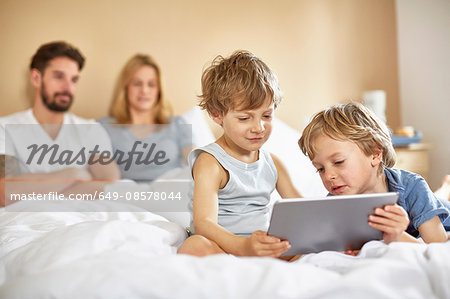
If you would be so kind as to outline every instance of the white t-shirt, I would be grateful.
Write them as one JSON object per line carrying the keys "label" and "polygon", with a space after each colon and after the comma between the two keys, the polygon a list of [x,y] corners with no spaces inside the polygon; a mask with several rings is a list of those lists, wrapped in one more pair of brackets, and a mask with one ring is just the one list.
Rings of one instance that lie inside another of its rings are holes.
{"label": "white t-shirt", "polygon": [[12,156],[19,160],[21,172],[31,173],[56,171],[69,167],[87,168],[89,159],[90,151],[96,150],[99,153],[106,151],[112,152],[112,147],[108,135],[101,125],[95,121],[78,117],[70,113],[65,113],[63,123],[55,139],[53,140],[35,118],[31,108],[24,111],[0,118],[0,154]]}

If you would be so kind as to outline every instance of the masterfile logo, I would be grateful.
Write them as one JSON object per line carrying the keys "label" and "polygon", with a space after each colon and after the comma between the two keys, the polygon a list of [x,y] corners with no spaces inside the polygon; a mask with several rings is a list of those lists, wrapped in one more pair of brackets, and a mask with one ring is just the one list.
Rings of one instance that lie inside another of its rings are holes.
{"label": "masterfile logo", "polygon": [[157,144],[155,143],[150,144],[139,141],[135,141],[130,151],[124,152],[120,150],[116,150],[112,152],[106,150],[102,151],[99,150],[99,145],[95,145],[92,150],[88,150],[84,146],[77,152],[70,150],[60,150],[60,146],[56,144],[51,145],[47,144],[37,145],[39,144],[32,144],[26,148],[30,151],[26,164],[29,165],[36,159],[36,164],[41,165],[43,162],[45,157],[49,155],[48,159],[46,159],[51,166],[56,164],[69,166],[74,164],[81,165],[89,164],[90,165],[97,163],[104,165],[112,163],[115,161],[118,165],[125,164],[124,170],[129,170],[132,164],[141,165],[151,165],[149,164],[162,165],[167,163],[171,160],[166,157],[166,152],[163,150],[157,150]]}

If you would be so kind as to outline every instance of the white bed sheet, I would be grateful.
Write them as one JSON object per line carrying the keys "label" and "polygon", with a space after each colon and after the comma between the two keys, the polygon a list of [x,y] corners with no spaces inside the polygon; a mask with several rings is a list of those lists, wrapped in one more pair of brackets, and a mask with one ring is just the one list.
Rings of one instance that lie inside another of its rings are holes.
{"label": "white bed sheet", "polygon": [[[177,246],[185,239],[184,228],[159,216],[136,208],[130,212],[87,212],[83,207],[77,212],[8,212],[0,209],[0,298],[450,298],[450,242],[430,245],[399,243],[386,245],[378,241],[368,242],[357,257],[348,256],[338,252],[325,252],[307,255],[296,262],[290,263],[270,258],[241,258],[228,255],[219,255],[201,258],[175,254]],[[93,202],[98,205],[109,204],[104,202]]]}

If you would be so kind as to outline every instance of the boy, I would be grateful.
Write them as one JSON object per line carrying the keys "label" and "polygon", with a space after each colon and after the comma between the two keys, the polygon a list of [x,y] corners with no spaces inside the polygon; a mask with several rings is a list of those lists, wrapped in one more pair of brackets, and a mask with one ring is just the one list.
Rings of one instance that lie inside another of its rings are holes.
{"label": "boy", "polygon": [[266,233],[270,218],[270,195],[275,188],[283,198],[302,197],[291,182],[286,170],[277,158],[260,148],[270,136],[272,116],[281,99],[281,94],[276,77],[265,63],[248,51],[237,51],[227,58],[218,56],[202,75],[202,92],[200,106],[207,111],[214,121],[223,128],[223,134],[216,142],[191,152],[188,160],[191,168],[194,186],[191,207],[193,211],[193,225],[196,235],[189,237],[178,250],[179,253],[201,256],[220,253],[227,253],[239,256],[267,256],[278,257],[290,248],[288,241],[283,241]]}
{"label": "boy", "polygon": [[[385,124],[376,119],[374,115],[363,105],[356,103],[351,103],[344,105],[337,105],[324,110],[316,114],[305,129],[298,143],[303,153],[309,157],[319,173],[325,188],[333,195],[391,192],[399,192],[398,205],[384,207],[385,220],[377,223],[372,222],[373,215],[369,216],[369,224],[373,227],[382,231],[384,242],[400,241],[421,242],[410,234],[417,236],[419,234],[426,243],[435,242],[443,242],[448,239],[442,223],[448,217],[449,212],[430,190],[425,180],[418,175],[402,170],[389,168],[395,164],[395,154],[391,141],[389,131]],[[406,232],[401,232],[401,225],[393,225],[392,221],[400,222],[405,209],[408,214],[411,224]],[[404,209],[399,209],[399,205]]]}

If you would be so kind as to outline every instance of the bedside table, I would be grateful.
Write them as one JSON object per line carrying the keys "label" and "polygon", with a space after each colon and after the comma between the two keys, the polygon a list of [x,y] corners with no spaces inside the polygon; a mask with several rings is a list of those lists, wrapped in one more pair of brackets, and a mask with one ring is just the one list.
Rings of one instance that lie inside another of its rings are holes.
{"label": "bedside table", "polygon": [[424,143],[417,143],[406,146],[394,147],[397,157],[397,161],[393,168],[397,168],[402,169],[413,172],[419,174],[426,180],[428,179],[429,165],[429,151],[432,147],[432,145]]}

